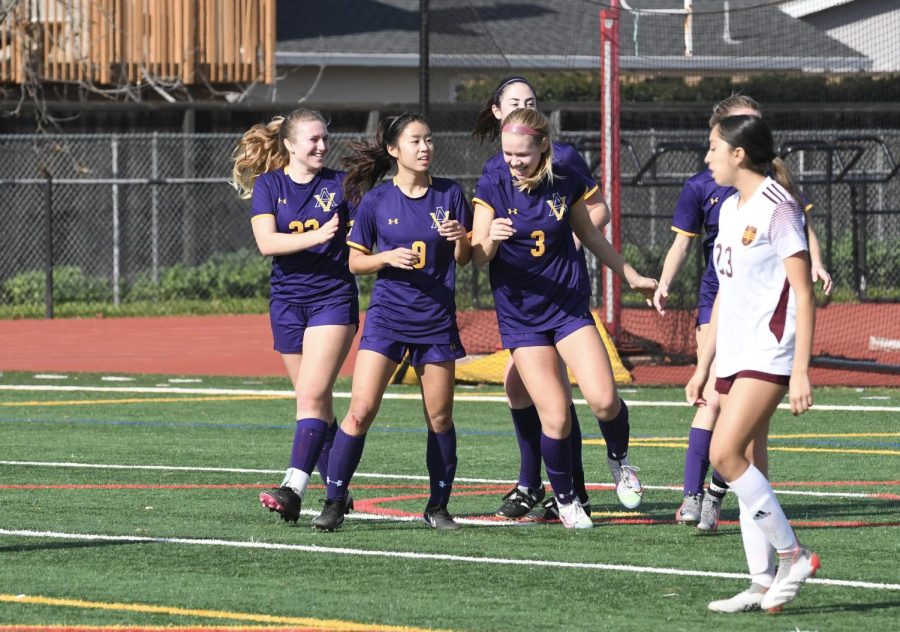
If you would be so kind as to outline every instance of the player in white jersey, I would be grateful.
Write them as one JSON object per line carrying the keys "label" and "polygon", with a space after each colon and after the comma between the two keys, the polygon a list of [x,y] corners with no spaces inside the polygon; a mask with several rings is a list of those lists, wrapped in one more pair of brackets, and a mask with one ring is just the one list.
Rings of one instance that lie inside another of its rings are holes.
{"label": "player in white jersey", "polygon": [[[736,193],[723,204],[712,259],[720,285],[706,338],[698,354],[698,368],[684,390],[689,404],[705,405],[702,394],[714,356],[721,411],[711,440],[710,459],[739,499],[741,532],[752,581],[750,588],[730,598],[709,603],[710,611],[731,612],[762,609],[776,612],[797,596],[800,586],[819,569],[819,556],[800,545],[766,477],[766,444],[771,418],[787,390],[792,414],[800,415],[813,404],[809,375],[815,313],[805,221],[789,173],[776,158],[771,130],[761,118],[744,115],[723,118],[712,130],[706,161],[718,185],[735,187]],[[777,550],[779,564],[776,572],[773,555]]]}

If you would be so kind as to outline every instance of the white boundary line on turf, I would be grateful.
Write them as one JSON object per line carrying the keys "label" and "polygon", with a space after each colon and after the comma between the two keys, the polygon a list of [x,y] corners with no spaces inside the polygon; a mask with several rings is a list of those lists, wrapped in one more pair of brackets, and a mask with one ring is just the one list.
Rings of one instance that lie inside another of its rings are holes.
{"label": "white boundary line on turf", "polygon": [[[295,396],[294,391],[284,390],[231,389],[170,387],[101,387],[58,385],[0,385],[0,391],[48,391],[71,392],[104,392],[162,394],[166,393],[202,395],[223,395],[277,397],[291,398]],[[870,412],[900,412],[900,406],[827,405],[818,403],[811,410],[818,411]],[[460,402],[487,402],[506,403],[506,398],[498,395],[468,395],[464,392],[457,391],[454,398]],[[624,400],[629,407],[690,407],[685,401],[648,401]],[[383,399],[394,400],[421,400],[421,395],[417,393],[385,393]],[[332,397],[349,400],[351,394],[347,392],[334,392]],[[581,405],[588,404],[585,399],[574,399],[574,403]],[[789,404],[780,404],[779,409],[789,410]]]}
{"label": "white boundary line on turf", "polygon": [[[143,465],[107,464],[0,460],[0,466],[46,467],[67,468],[140,470],[155,471],[176,471],[222,473],[238,473],[283,475],[283,470],[186,466]],[[877,498],[880,494],[845,492],[822,492],[802,490],[775,489],[776,494],[821,497],[854,498]],[[354,477],[390,480],[429,481],[429,476],[355,472]],[[516,480],[456,477],[454,482],[493,485],[514,485]],[[642,485],[643,488],[652,490],[681,491],[682,486]],[[611,483],[586,483],[591,486],[600,486],[604,489],[615,489]]]}
{"label": "white boundary line on turf", "polygon": [[[352,555],[374,557],[487,564],[619,571],[635,573],[747,580],[750,576],[745,574],[643,566],[545,560],[483,557],[401,551],[388,551],[291,544],[172,537],[161,538],[21,530],[0,529],[0,536],[12,536],[42,538],[73,539],[78,540],[213,546],[238,548],[296,551],[320,554]],[[882,590],[900,591],[900,584],[853,581],[836,579],[812,578],[806,582],[823,585]]]}

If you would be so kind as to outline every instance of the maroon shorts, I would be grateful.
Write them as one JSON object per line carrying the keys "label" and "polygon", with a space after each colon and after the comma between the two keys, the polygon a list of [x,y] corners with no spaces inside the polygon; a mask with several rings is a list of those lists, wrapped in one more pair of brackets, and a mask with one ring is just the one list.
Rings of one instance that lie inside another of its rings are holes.
{"label": "maroon shorts", "polygon": [[720,377],[715,380],[715,390],[720,393],[726,395],[730,392],[735,380],[739,378],[750,378],[777,384],[787,386],[789,383],[790,376],[776,375],[764,372],[751,370],[744,370],[727,377]]}

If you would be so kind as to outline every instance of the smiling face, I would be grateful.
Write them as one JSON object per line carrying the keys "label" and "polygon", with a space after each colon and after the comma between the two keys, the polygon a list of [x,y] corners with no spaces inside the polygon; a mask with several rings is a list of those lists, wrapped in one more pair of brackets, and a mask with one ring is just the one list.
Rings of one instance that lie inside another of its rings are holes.
{"label": "smiling face", "polygon": [[285,145],[290,155],[290,160],[303,167],[310,172],[317,172],[324,167],[324,160],[329,150],[328,133],[326,125],[318,119],[309,119],[299,121],[292,126],[289,137],[285,139]]}
{"label": "smiling face", "polygon": [[396,139],[395,144],[387,147],[389,154],[397,160],[398,167],[415,173],[424,173],[428,171],[434,154],[434,145],[431,131],[428,125],[420,121],[414,120],[405,126]]}
{"label": "smiling face", "polygon": [[709,148],[704,160],[709,168],[716,183],[721,186],[733,186],[744,156],[744,148],[733,148],[721,137],[719,124],[710,131],[709,142]]}
{"label": "smiling face", "polygon": [[536,109],[536,97],[532,89],[528,84],[521,82],[516,82],[505,87],[499,98],[499,105],[492,106],[492,110],[496,118],[501,121],[513,111],[520,108]]}
{"label": "smiling face", "polygon": [[513,177],[518,180],[530,177],[536,173],[540,165],[541,158],[546,148],[548,142],[546,138],[539,139],[537,136],[512,132],[502,132],[501,137],[501,142],[503,157]]}

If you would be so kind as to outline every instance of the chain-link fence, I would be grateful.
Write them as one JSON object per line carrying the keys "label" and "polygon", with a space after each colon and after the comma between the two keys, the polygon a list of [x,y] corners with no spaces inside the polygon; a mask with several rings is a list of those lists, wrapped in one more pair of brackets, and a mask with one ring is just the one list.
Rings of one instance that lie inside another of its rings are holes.
{"label": "chain-link fence", "polygon": [[[255,298],[259,310],[267,297],[269,264],[256,252],[248,222],[247,207],[226,182],[237,134],[132,134],[77,136],[0,136],[0,193],[4,200],[4,231],[0,237],[0,295],[8,315],[41,315],[47,306],[47,269],[54,269],[53,302],[58,306],[82,304],[87,313],[112,307],[157,313],[199,309],[232,309],[222,302]],[[815,208],[813,217],[840,300],[900,301],[900,180],[896,158],[900,153],[900,129],[877,129],[855,137],[840,129],[780,131],[777,137],[783,155]],[[672,240],[671,213],[684,180],[703,168],[705,130],[623,131],[622,155],[623,183],[622,240],[626,257],[645,274],[658,274]],[[435,174],[455,179],[472,193],[483,163],[496,148],[476,142],[467,132],[436,133]],[[492,306],[485,272],[469,266],[460,271],[457,298],[461,309]],[[694,248],[670,300],[672,307],[693,307],[702,264],[698,247]],[[598,168],[597,135],[592,132],[565,132],[560,137],[578,147],[594,170]],[[347,140],[360,135],[333,134],[329,166],[339,166]],[[199,302],[178,307],[177,301]]]}

